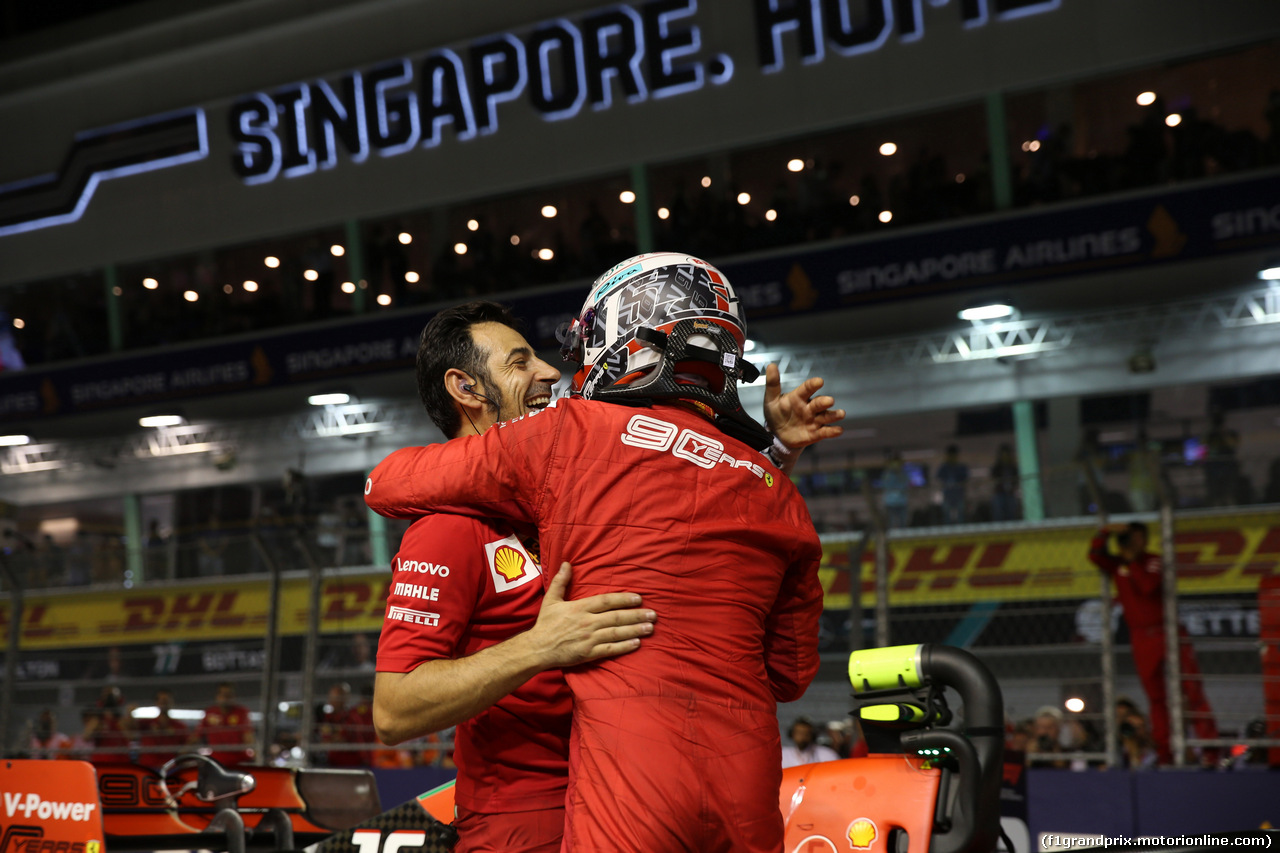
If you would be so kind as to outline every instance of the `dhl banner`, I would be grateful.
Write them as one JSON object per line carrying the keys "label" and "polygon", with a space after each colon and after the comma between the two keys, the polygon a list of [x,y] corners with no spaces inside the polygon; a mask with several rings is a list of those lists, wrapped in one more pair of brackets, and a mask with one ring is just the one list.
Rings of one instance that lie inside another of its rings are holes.
{"label": "dhl banner", "polygon": [[[972,532],[890,539],[889,599],[891,607],[997,601],[1096,597],[1099,590],[1099,572],[1086,557],[1095,527],[1048,527],[994,532]],[[1280,517],[1258,513],[1177,519],[1175,541],[1180,595],[1256,592],[1261,577],[1280,574]],[[849,554],[857,552],[857,543],[824,542],[821,576],[827,609],[847,609],[850,605]],[[870,547],[862,556],[861,602],[866,607],[874,601],[874,555]],[[1159,526],[1150,524],[1150,551],[1160,551]]]}
{"label": "dhl banner", "polygon": [[[44,596],[25,596],[21,647],[32,650],[81,646],[246,638],[265,635],[269,608],[269,585],[266,579],[161,588]],[[381,628],[391,575],[390,571],[325,579],[321,586],[320,629],[322,633],[377,631]],[[307,578],[286,578],[281,581],[278,630],[282,636],[307,633],[309,586]],[[0,630],[8,631],[9,601],[0,602]]]}
{"label": "dhl banner", "polygon": [[[1093,527],[1048,527],[994,532],[970,531],[890,540],[890,606],[907,606],[995,601],[1094,597],[1099,590],[1098,572],[1086,558]],[[244,581],[25,597],[21,647],[29,650],[128,643],[239,639],[265,635],[270,592],[266,579]],[[1280,574],[1280,518],[1256,513],[1179,519],[1175,538],[1180,593],[1189,595],[1256,591],[1261,577]],[[386,571],[330,578],[322,583],[319,626],[322,634],[380,630],[391,573]],[[852,543],[825,543],[821,575],[827,609],[848,609],[850,602],[848,568]],[[280,635],[305,635],[308,617],[307,578],[286,578],[281,582]],[[874,555],[869,551],[862,556],[862,603],[868,607],[874,600]],[[8,631],[9,602],[0,600],[0,631]],[[1152,525],[1152,550],[1159,550],[1158,528]]]}

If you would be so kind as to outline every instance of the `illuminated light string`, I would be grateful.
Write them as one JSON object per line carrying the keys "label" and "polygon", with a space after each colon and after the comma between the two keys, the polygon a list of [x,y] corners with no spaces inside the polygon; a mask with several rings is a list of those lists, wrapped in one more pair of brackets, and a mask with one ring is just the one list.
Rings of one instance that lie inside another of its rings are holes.
{"label": "illuminated light string", "polygon": [[521,39],[510,33],[486,37],[470,44],[463,56],[448,47],[431,52],[415,64],[406,58],[346,74],[334,82],[318,80],[247,95],[233,103],[229,123],[234,149],[232,166],[245,184],[256,185],[284,177],[295,177],[333,166],[338,147],[345,149],[352,162],[362,162],[373,149],[382,157],[440,145],[447,124],[459,142],[498,131],[500,105],[525,97],[545,121],[574,118],[588,102],[596,111],[612,106],[616,87],[630,104],[702,89],[708,79],[720,85],[732,78],[734,63],[727,55],[715,55],[703,62],[696,57],[703,47],[696,0],[663,3],[646,3],[638,10],[625,5],[587,14],[577,22],[562,17],[540,23]]}

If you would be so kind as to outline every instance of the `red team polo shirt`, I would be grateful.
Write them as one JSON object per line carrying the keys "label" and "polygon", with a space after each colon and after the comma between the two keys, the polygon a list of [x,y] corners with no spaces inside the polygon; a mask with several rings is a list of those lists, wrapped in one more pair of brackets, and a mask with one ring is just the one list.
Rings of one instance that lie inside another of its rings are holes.
{"label": "red team polo shirt", "polygon": [[197,736],[202,737],[212,749],[211,756],[214,760],[226,767],[238,766],[251,760],[253,756],[248,749],[245,735],[254,732],[248,708],[242,705],[234,704],[225,709],[217,704],[213,704],[205,710],[203,719],[196,729]]}
{"label": "red team polo shirt", "polygon": [[[393,578],[377,655],[377,671],[408,673],[427,660],[462,658],[530,629],[536,621],[542,599],[543,581],[536,555],[507,527],[480,520],[444,514],[429,514],[418,519],[405,534],[393,565]],[[455,799],[463,808],[482,813],[518,812],[563,806],[565,797],[572,701],[561,672],[542,672],[480,714],[456,727],[454,759],[458,769]]]}

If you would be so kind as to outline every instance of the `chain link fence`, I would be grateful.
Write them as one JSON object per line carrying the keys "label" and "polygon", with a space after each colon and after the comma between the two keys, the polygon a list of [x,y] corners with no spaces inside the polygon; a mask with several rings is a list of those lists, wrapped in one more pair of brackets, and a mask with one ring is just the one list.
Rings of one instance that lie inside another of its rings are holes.
{"label": "chain link fence", "polygon": [[[826,597],[822,637],[824,665],[806,697],[780,711],[782,721],[799,714],[836,721],[848,715],[848,686],[842,663],[849,648],[929,642],[968,648],[994,671],[1004,690],[1010,747],[1027,753],[1029,762],[1062,766],[1137,765],[1151,762],[1150,704],[1134,654],[1134,640],[1122,607],[1111,599],[1111,584],[1087,556],[1100,520],[1089,516],[1030,522],[899,529],[877,533],[874,512],[870,531],[825,534],[821,574]],[[1222,765],[1279,759],[1280,707],[1280,585],[1268,587],[1280,567],[1280,523],[1273,507],[1112,516],[1110,524],[1144,523],[1150,528],[1149,550],[1161,555],[1178,580],[1164,587],[1182,630],[1181,642],[1164,647],[1190,650],[1199,672],[1181,672],[1182,680],[1203,688],[1208,707],[1186,708],[1181,690],[1167,689],[1175,763],[1202,761]],[[1166,653],[1165,677],[1178,683],[1170,668],[1179,655]],[[1139,716],[1116,712],[1131,702]],[[1206,737],[1208,719],[1217,731]]]}

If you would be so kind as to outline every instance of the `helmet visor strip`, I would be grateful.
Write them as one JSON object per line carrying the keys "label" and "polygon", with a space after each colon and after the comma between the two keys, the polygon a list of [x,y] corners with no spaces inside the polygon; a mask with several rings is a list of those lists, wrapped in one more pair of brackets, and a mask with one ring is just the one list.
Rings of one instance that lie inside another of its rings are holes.
{"label": "helmet visor strip", "polygon": [[586,338],[590,333],[595,319],[595,308],[588,308],[580,318],[576,318],[560,326],[557,330],[557,337],[562,344],[560,352],[563,360],[579,363],[583,362],[583,345]]}

